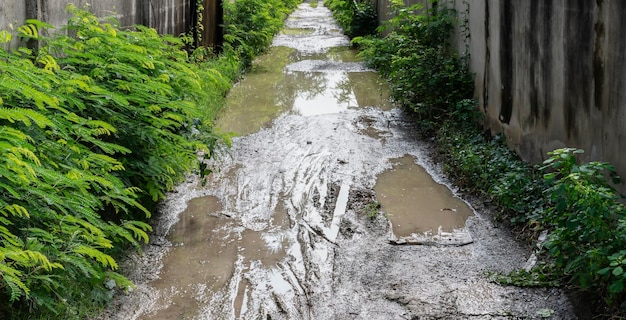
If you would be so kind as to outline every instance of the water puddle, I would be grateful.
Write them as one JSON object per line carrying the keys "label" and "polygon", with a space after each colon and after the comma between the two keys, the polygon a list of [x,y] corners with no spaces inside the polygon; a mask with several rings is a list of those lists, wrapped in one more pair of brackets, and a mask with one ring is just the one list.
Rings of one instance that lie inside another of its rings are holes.
{"label": "water puddle", "polygon": [[[231,279],[238,264],[248,266],[253,263],[266,267],[276,266],[285,256],[286,239],[262,232],[246,229],[238,225],[236,220],[215,215],[222,210],[222,206],[217,198],[212,195],[193,199],[189,203],[187,209],[180,214],[180,219],[173,227],[167,238],[174,245],[164,260],[164,266],[157,280],[153,281],[150,285],[162,292],[160,307],[165,307],[147,315],[142,319],[191,319],[198,315],[201,307],[206,304],[211,296],[226,286]],[[284,218],[279,213],[280,224]],[[242,281],[242,290],[246,289]]]}
{"label": "water puddle", "polygon": [[307,116],[343,112],[349,109],[368,107],[376,107],[387,111],[393,107],[390,101],[389,88],[379,75],[364,66],[357,58],[355,52],[347,47],[338,47],[323,53],[304,54],[291,48],[280,46],[272,47],[268,53],[254,61],[251,71],[230,92],[224,112],[216,124],[223,132],[232,132],[241,136],[247,135],[269,126],[272,120],[285,113]]}
{"label": "water puddle", "polygon": [[416,164],[412,156],[407,155],[403,157],[392,160],[393,169],[384,172],[378,176],[375,188],[376,194],[391,222],[394,235],[399,238],[410,237],[414,234],[430,233],[435,235],[464,228],[466,219],[473,214],[472,210],[465,202],[454,196],[446,186],[435,182],[425,169]]}

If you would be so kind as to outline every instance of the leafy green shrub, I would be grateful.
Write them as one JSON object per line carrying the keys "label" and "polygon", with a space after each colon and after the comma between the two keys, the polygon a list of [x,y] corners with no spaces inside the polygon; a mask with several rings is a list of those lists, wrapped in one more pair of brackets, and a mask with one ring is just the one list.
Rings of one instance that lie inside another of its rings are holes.
{"label": "leafy green shrub", "polygon": [[488,141],[475,128],[462,127],[457,120],[451,120],[439,129],[436,138],[437,146],[444,161],[443,167],[445,172],[456,179],[456,183],[467,191],[475,194],[479,194],[504,210],[499,218],[507,218],[515,224],[524,223],[528,220],[527,214],[543,209],[544,203],[543,189],[544,185],[537,168],[522,161],[513,151],[508,148],[502,135],[497,135]]}
{"label": "leafy green shrub", "polygon": [[327,0],[323,3],[333,12],[335,18],[346,34],[351,38],[375,34],[378,26],[378,15],[375,5],[375,1],[369,0],[355,1],[357,0]]}
{"label": "leafy green shrub", "polygon": [[232,51],[241,58],[245,68],[249,66],[253,58],[264,51],[270,45],[274,35],[278,33],[283,25],[283,21],[287,16],[297,5],[301,1],[295,0],[239,0],[234,2],[224,1],[225,34],[224,38],[225,42],[225,50],[228,52]]}
{"label": "leafy green shrub", "polygon": [[473,75],[468,71],[466,57],[460,57],[450,40],[456,23],[456,11],[441,4],[426,10],[422,4],[405,7],[402,1],[392,1],[392,10],[395,16],[384,26],[390,33],[385,37],[356,37],[352,42],[362,50],[360,54],[364,57],[368,65],[377,69],[391,80],[393,97],[399,103],[413,110],[422,120],[431,121],[450,116],[458,102],[473,96]]}
{"label": "leafy green shrub", "polygon": [[[0,49],[0,140],[1,149],[0,176],[0,296],[5,298],[0,310],[12,310],[7,315],[19,319],[23,312],[41,313],[46,309],[57,317],[84,317],[84,303],[102,303],[110,298],[105,283],[113,279],[119,287],[126,288],[133,285],[118,272],[113,253],[130,245],[137,247],[148,240],[149,225],[144,222],[151,214],[146,207],[159,199],[190,170],[198,166],[197,150],[209,154],[221,137],[211,131],[211,122],[220,107],[211,100],[224,96],[231,83],[215,69],[199,68],[190,62],[178,38],[160,36],[150,29],[139,27],[134,30],[120,30],[114,20],[104,24],[88,12],[69,6],[72,15],[68,27],[75,36],[55,35],[48,38],[41,37],[41,28],[50,28],[44,23],[32,20],[18,30],[20,36],[40,43],[38,51],[21,48],[11,51]],[[228,60],[219,60],[221,65],[232,68]]]}
{"label": "leafy green shrub", "polygon": [[550,231],[544,244],[552,261],[558,270],[569,277],[579,286],[584,289],[592,288],[606,291],[605,295],[610,302],[622,302],[625,296],[624,291],[626,276],[623,269],[626,244],[626,209],[615,189],[607,182],[607,177],[611,177],[614,183],[620,182],[613,165],[603,162],[577,163],[576,155],[583,152],[579,149],[567,148],[549,152],[550,157],[545,161],[542,169],[546,171],[544,178],[549,185],[546,190],[549,200],[549,205],[545,211],[534,217]]}
{"label": "leafy green shrub", "polygon": [[[117,272],[118,265],[111,255],[113,246],[139,245],[139,241],[146,241],[150,226],[143,222],[133,220],[129,213],[142,213],[144,217],[150,214],[138,201],[140,190],[136,187],[125,183],[118,173],[124,170],[124,163],[115,156],[131,152],[111,139],[119,130],[107,122],[96,118],[80,115],[75,105],[81,101],[85,109],[92,104],[80,94],[84,92],[101,92],[89,79],[63,69],[45,47],[35,53],[23,47],[11,53],[0,49],[0,138],[1,149],[0,176],[0,270],[2,277],[0,284],[0,295],[4,297],[2,309],[8,308],[5,304],[12,303],[10,316],[20,317],[18,310],[37,310],[41,307],[47,308],[54,314],[78,314],[80,294],[100,303],[106,296],[105,281],[113,280],[124,289],[132,284]],[[38,21],[29,21],[29,26],[19,29],[22,36],[38,39],[38,26],[46,26]],[[121,213],[116,222],[105,221],[99,214],[105,209]]]}

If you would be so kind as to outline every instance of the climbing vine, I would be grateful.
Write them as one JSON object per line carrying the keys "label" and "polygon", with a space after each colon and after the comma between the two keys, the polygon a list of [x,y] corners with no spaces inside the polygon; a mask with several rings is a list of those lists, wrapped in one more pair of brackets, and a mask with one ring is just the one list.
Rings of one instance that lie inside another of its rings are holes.
{"label": "climbing vine", "polygon": [[196,45],[202,43],[202,37],[204,30],[203,18],[204,6],[204,1],[202,0],[195,0],[195,13],[196,15],[195,20],[195,24],[192,29]]}

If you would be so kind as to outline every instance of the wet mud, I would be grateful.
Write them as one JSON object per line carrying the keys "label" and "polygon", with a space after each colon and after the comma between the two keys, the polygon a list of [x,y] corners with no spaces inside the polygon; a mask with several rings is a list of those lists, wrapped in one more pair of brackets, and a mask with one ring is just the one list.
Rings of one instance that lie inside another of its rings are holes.
{"label": "wet mud", "polygon": [[232,91],[227,109],[218,124],[222,131],[237,132],[231,150],[209,163],[215,170],[204,186],[195,175],[175,189],[161,207],[150,242],[141,254],[132,254],[120,267],[138,285],[131,293],[118,292],[114,301],[98,319],[540,319],[547,311],[553,319],[576,319],[568,299],[561,290],[503,287],[491,282],[485,272],[506,272],[523,266],[531,252],[514,241],[508,233],[492,226],[482,209],[476,210],[457,197],[443,176],[438,165],[429,159],[428,150],[415,134],[415,123],[401,110],[392,108],[384,83],[356,59],[327,8],[304,3],[288,18],[286,31],[276,36],[269,56],[258,58],[251,73]]}

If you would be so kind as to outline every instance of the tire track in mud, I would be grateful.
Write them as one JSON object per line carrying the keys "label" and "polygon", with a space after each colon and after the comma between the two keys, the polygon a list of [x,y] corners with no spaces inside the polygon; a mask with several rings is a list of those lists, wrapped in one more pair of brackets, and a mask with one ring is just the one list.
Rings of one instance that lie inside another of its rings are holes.
{"label": "tire track in mud", "polygon": [[[348,42],[321,1],[315,8],[304,2],[285,22],[290,31],[276,36],[271,53],[289,59],[283,68],[257,66],[240,87],[252,91],[258,82],[261,92],[242,92],[231,107],[233,116],[224,115],[223,127],[243,128],[254,133],[234,138],[232,149],[211,164],[216,170],[204,187],[194,175],[175,189],[160,209],[150,244],[144,248],[144,255],[129,257],[121,267],[138,286],[132,293],[118,295],[100,319],[496,319],[539,318],[548,311],[554,319],[575,319],[570,302],[560,290],[504,287],[491,283],[485,275],[485,271],[510,271],[525,264],[528,251],[517,244],[507,233],[492,226],[479,211],[467,220],[463,233],[471,237],[473,243],[463,246],[448,246],[431,236],[434,246],[399,246],[388,244],[392,234],[387,218],[381,213],[368,218],[367,206],[376,200],[374,189],[379,174],[393,168],[394,159],[409,159],[424,168],[434,179],[433,183],[445,183],[438,166],[429,160],[426,148],[414,134],[415,125],[401,110],[391,109],[384,90],[376,80],[377,75],[355,61],[354,53],[346,49]],[[268,120],[263,123],[245,117],[247,108],[266,111]],[[307,110],[302,111],[301,101],[306,101]]]}

